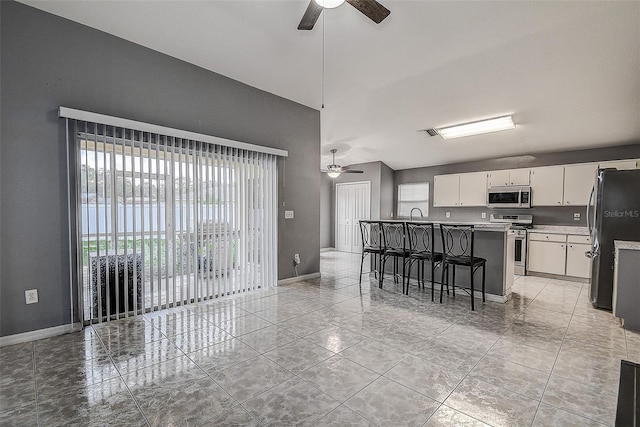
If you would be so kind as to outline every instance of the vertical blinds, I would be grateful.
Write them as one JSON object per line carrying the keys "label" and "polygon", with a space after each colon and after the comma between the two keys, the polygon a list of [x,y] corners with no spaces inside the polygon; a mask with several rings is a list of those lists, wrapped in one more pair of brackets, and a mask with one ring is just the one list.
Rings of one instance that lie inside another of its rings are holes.
{"label": "vertical blinds", "polygon": [[66,118],[69,143],[74,144],[76,159],[75,193],[76,197],[77,260],[85,322],[98,322],[251,290],[268,288],[277,285],[277,155],[186,138],[96,122]]}

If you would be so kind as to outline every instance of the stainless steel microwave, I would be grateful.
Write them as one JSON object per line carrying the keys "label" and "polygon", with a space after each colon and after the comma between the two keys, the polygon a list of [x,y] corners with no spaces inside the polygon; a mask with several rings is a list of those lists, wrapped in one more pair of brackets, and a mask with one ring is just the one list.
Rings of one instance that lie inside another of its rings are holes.
{"label": "stainless steel microwave", "polygon": [[531,187],[527,186],[504,186],[502,187],[493,187],[488,189],[487,196],[487,207],[492,208],[531,208]]}

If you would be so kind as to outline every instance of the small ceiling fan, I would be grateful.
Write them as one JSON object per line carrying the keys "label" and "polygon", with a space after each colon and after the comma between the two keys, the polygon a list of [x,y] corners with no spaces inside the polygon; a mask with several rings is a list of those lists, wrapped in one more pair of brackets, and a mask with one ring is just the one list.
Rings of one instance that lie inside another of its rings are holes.
{"label": "small ceiling fan", "polygon": [[332,164],[327,166],[327,170],[321,170],[321,172],[325,172],[331,178],[335,178],[339,177],[342,173],[362,173],[365,171],[359,170],[355,170],[335,164],[335,154],[337,151],[337,149],[331,149],[330,151],[332,154]]}
{"label": "small ceiling fan", "polygon": [[[310,0],[309,4],[298,26],[298,30],[311,30],[314,26],[324,8],[334,8],[340,6],[345,0]],[[350,4],[377,24],[383,21],[390,13],[388,9],[375,0],[346,0],[346,2]]]}

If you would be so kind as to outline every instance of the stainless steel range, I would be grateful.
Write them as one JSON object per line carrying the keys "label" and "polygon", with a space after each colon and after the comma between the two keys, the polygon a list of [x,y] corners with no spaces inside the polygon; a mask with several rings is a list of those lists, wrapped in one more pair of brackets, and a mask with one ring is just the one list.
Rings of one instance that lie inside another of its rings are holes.
{"label": "stainless steel range", "polygon": [[526,269],[527,237],[527,229],[532,227],[532,215],[515,215],[491,214],[490,218],[490,222],[495,223],[507,223],[511,224],[509,233],[514,236],[515,240],[514,263],[514,274],[519,275],[525,275]]}

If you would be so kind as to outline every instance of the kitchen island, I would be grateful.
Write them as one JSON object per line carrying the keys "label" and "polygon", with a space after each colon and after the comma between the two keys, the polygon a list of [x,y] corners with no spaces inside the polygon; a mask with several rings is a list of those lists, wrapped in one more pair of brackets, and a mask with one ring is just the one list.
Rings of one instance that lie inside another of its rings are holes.
{"label": "kitchen island", "polygon": [[[410,221],[420,223],[434,223],[434,238],[435,252],[442,252],[442,242],[439,224],[451,224],[474,225],[475,231],[474,256],[486,259],[485,291],[487,300],[504,303],[509,299],[514,279],[514,235],[509,231],[510,224],[496,223],[479,223],[439,221]],[[456,287],[470,289],[469,268],[458,267],[456,271]],[[475,275],[474,280],[475,296],[481,298],[481,286],[482,274],[481,269]],[[430,269],[425,263],[425,285],[430,287]],[[439,285],[441,274],[440,268],[436,268],[435,275],[436,289],[439,289]],[[413,280],[417,279],[417,265],[414,265],[409,275]],[[385,275],[392,272],[391,265],[393,263],[388,262],[385,269]],[[411,222],[398,220],[392,222]],[[415,286],[415,281],[413,281],[411,286]]]}

